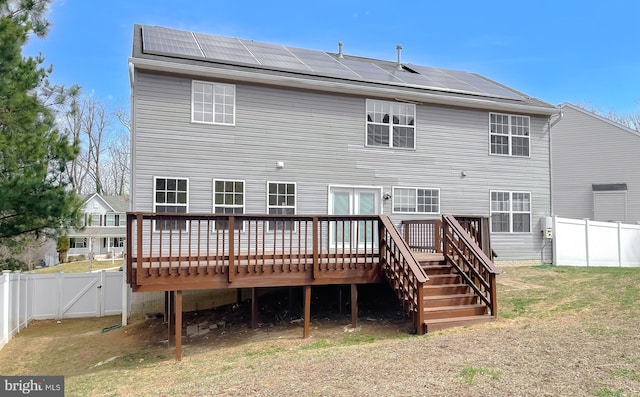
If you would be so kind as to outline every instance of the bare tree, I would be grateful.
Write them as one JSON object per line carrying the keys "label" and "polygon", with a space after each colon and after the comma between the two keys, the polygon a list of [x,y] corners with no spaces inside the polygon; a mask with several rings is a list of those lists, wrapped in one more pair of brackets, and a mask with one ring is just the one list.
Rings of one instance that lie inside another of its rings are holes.
{"label": "bare tree", "polygon": [[95,188],[94,192],[104,194],[103,186],[103,182],[101,178],[101,159],[102,155],[105,150],[105,130],[108,125],[107,115],[103,103],[90,96],[83,101],[83,108],[82,129],[87,142],[87,165],[88,171],[95,184]]}
{"label": "bare tree", "polygon": [[74,188],[78,193],[86,194],[97,192],[101,194],[122,195],[128,192],[129,184],[129,117],[127,112],[120,108],[113,112],[109,110],[105,103],[94,97],[81,97],[79,89],[67,95],[67,99],[63,105],[62,117],[63,125],[69,139],[79,143],[80,153],[68,168]]}

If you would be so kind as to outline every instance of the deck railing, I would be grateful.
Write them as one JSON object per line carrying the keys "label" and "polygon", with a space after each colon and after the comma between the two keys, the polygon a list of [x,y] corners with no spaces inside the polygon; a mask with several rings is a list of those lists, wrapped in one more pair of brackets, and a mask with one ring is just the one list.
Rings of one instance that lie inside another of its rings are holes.
{"label": "deck railing", "polygon": [[411,250],[418,252],[428,252],[432,253],[437,252],[442,252],[441,229],[441,220],[403,220],[400,224],[400,230],[401,234]]}
{"label": "deck railing", "polygon": [[170,290],[201,288],[217,288],[280,285],[334,284],[382,281],[385,277],[415,323],[418,334],[424,332],[423,287],[428,278],[389,218],[383,215],[260,215],[238,214],[168,214],[167,213],[127,213],[127,280],[134,289],[140,287]]}
{"label": "deck railing", "polygon": [[424,319],[424,285],[429,279],[424,271],[412,254],[410,249],[393,224],[387,216],[380,216],[380,258],[383,274],[402,303],[406,311],[412,318],[418,334],[424,333],[423,323]]}
{"label": "deck railing", "polygon": [[496,286],[496,275],[500,272],[494,267],[493,263],[478,245],[476,241],[468,231],[457,221],[456,217],[449,215],[443,215],[442,227],[443,229],[443,252],[446,263],[454,267],[461,276],[464,282],[470,286],[478,297],[485,303],[490,310],[490,315],[497,316]]}
{"label": "deck railing", "polygon": [[127,276],[130,284],[138,284],[146,277],[175,275],[226,274],[226,280],[231,284],[237,276],[279,272],[311,272],[314,279],[321,276],[323,272],[351,268],[358,265],[371,267],[378,264],[378,215],[337,216],[211,214],[127,213]]}
{"label": "deck railing", "polygon": [[[405,220],[401,221],[400,228],[401,233],[409,246],[412,250],[420,252],[442,252],[442,220]],[[489,218],[481,216],[456,215],[455,218],[460,225],[468,232],[470,236],[492,261],[495,255],[491,247]]]}

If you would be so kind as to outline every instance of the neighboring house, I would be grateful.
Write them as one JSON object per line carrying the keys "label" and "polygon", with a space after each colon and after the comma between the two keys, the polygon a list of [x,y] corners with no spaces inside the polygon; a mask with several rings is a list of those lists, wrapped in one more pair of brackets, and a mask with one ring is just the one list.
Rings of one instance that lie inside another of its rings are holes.
{"label": "neighboring house", "polygon": [[562,118],[551,130],[552,159],[553,213],[561,217],[630,223],[640,223],[640,134],[635,131],[608,119],[568,103],[561,104]]}
{"label": "neighboring house", "polygon": [[94,254],[95,255],[120,255],[124,252],[126,232],[126,213],[129,209],[129,202],[127,196],[113,196],[94,194],[82,196],[84,203],[82,210],[84,230],[72,230],[68,233],[70,244],[69,256]]}
{"label": "neighboring house", "polygon": [[550,117],[559,112],[556,107],[475,74],[402,63],[373,59],[337,54],[175,30],[161,27],[135,25],[131,63],[132,107],[132,211],[150,212],[308,214],[388,214],[396,224],[405,219],[434,219],[444,214],[492,216],[492,245],[501,260],[551,260],[550,245],[546,245],[541,232],[541,219],[551,215],[551,197],[549,133]]}

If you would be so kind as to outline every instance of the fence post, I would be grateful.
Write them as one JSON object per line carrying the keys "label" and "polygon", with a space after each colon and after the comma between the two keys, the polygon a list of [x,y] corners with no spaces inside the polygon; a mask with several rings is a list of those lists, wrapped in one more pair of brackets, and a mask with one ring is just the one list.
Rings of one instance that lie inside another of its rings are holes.
{"label": "fence post", "polygon": [[104,292],[106,285],[106,270],[100,270],[99,275],[98,298],[98,310],[97,317],[104,317],[104,310],[105,302],[104,302],[106,294]]}
{"label": "fence post", "polygon": [[2,289],[2,312],[3,316],[0,320],[2,324],[2,328],[0,342],[0,346],[3,346],[9,342],[9,311],[11,306],[9,300],[11,295],[10,292],[10,270],[3,270],[2,275],[4,282],[4,286]]}
{"label": "fence post", "polygon": [[622,267],[622,223],[618,221],[617,226],[618,226],[617,231],[617,239],[618,257],[618,261],[619,267]]}
{"label": "fence post", "polygon": [[554,266],[558,266],[557,259],[557,250],[558,228],[558,216],[554,214],[553,218],[552,235],[552,263]]}
{"label": "fence post", "polygon": [[61,271],[57,271],[56,274],[57,275],[56,300],[57,304],[56,305],[56,320],[62,320],[63,311],[62,296],[63,279]]}
{"label": "fence post", "polygon": [[22,300],[21,297],[21,291],[20,287],[21,281],[21,272],[18,270],[13,273],[18,275],[17,276],[17,288],[16,286],[17,292],[16,294],[17,298],[17,302],[13,302],[16,308],[16,333],[19,333],[21,328],[20,327],[20,309]]}
{"label": "fence post", "polygon": [[121,320],[122,326],[126,326],[128,321],[128,286],[127,281],[126,272],[123,271],[122,284],[122,307]]}
{"label": "fence post", "polygon": [[585,237],[586,257],[586,263],[588,268],[590,265],[590,255],[589,236],[589,232],[590,224],[589,219],[585,219]]}

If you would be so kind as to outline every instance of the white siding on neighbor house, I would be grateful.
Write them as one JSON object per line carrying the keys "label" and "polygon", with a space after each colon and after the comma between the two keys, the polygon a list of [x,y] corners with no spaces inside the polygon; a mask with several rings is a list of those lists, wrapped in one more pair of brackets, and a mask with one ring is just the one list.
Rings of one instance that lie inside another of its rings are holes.
{"label": "white siding on neighbor house", "polygon": [[[240,84],[236,85],[236,126],[194,124],[190,122],[191,79],[137,72],[133,94],[135,134],[132,189],[135,211],[151,211],[153,207],[153,176],[189,178],[189,212],[212,212],[213,178],[245,180],[245,213],[266,213],[266,181],[296,182],[297,186],[296,208],[299,214],[327,214],[329,185],[348,185],[379,187],[390,194],[393,186],[439,188],[441,213],[476,215],[490,215],[490,190],[522,191],[531,192],[532,208],[532,232],[521,234],[494,234],[492,242],[501,259],[538,259],[543,243],[540,230],[540,218],[550,214],[550,193],[547,118],[531,116],[531,158],[489,156],[489,111],[426,105],[416,105],[416,150],[365,147],[365,97],[341,95]],[[394,221],[438,216],[393,214]],[[383,204],[384,214],[392,214],[392,199]],[[278,161],[284,162],[284,168],[275,167]],[[550,250],[545,257],[550,260]]]}
{"label": "white siding on neighbor house", "polygon": [[[563,119],[551,130],[552,148],[554,214],[565,218],[586,219],[594,219],[594,204],[595,200],[592,184],[617,184],[626,183],[626,219],[608,219],[609,215],[620,215],[620,200],[611,200],[609,206],[604,205],[598,209],[603,216],[598,216],[599,220],[618,220],[634,223],[640,222],[640,136],[624,128],[593,114],[576,108],[572,105],[563,105]],[[608,204],[601,200],[599,204]]]}

